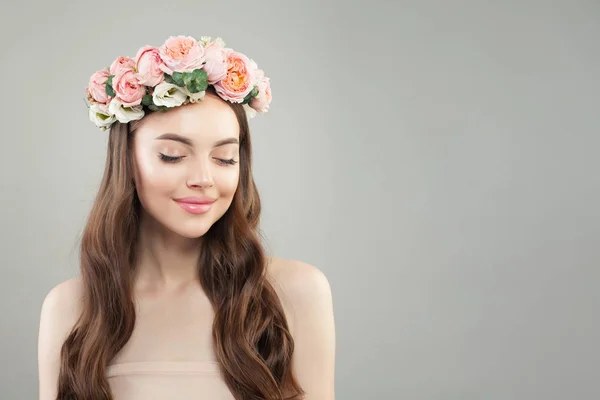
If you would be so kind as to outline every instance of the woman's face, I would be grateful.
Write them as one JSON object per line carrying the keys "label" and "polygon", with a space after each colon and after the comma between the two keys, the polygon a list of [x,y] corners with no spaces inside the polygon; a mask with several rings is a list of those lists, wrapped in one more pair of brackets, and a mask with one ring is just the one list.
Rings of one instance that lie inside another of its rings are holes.
{"label": "woman's face", "polygon": [[[231,204],[238,185],[239,173],[239,125],[234,111],[222,100],[211,94],[207,94],[202,101],[174,108],[165,113],[155,112],[143,118],[136,129],[133,144],[134,176],[137,192],[141,203],[147,213],[166,228],[184,237],[195,238],[204,235],[217,220],[222,217]],[[215,201],[209,205],[194,204],[189,202],[205,202],[208,198]]]}

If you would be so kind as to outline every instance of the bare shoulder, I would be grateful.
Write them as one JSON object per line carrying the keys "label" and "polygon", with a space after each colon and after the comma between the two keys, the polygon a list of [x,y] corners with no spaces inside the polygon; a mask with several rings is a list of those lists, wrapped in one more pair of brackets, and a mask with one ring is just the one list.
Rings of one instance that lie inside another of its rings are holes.
{"label": "bare shoulder", "polygon": [[82,297],[82,286],[80,278],[76,277],[62,282],[51,288],[44,298],[41,306],[38,337],[38,370],[40,399],[52,399],[56,397],[58,375],[60,367],[60,354],[62,345],[79,317]]}
{"label": "bare shoulder", "polygon": [[336,338],[331,286],[328,279],[320,269],[310,264],[301,261],[276,258],[270,258],[270,266],[267,271],[287,313],[289,313],[290,330],[294,340],[294,352],[292,358],[292,365],[301,386],[306,391],[306,399],[334,400],[335,396],[334,391],[334,378]]}
{"label": "bare shoulder", "polygon": [[270,257],[267,272],[269,277],[283,304],[292,320],[292,324],[297,321],[302,314],[309,314],[316,309],[329,308],[332,295],[329,280],[322,270],[315,266],[302,261],[274,257]]}
{"label": "bare shoulder", "polygon": [[302,261],[271,257],[267,271],[271,281],[282,288],[288,298],[296,303],[319,300],[327,300],[331,295],[331,290],[329,281],[324,272],[317,267]]}
{"label": "bare shoulder", "polygon": [[327,293],[330,289],[328,278],[320,269],[315,266],[302,261],[271,257],[269,265],[268,272],[272,279],[285,288],[301,296],[309,293],[314,294],[314,290],[321,292],[325,290]]}
{"label": "bare shoulder", "polygon": [[75,277],[62,282],[51,288],[44,298],[41,309],[41,317],[52,317],[52,323],[74,321],[80,312],[80,308],[82,297],[82,283],[80,277]]}

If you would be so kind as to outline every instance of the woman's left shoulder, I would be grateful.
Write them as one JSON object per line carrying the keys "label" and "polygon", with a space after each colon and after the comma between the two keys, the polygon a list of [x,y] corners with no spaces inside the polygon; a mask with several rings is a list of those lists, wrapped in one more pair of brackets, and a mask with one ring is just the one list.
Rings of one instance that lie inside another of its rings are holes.
{"label": "woman's left shoulder", "polygon": [[281,287],[290,300],[297,302],[327,300],[331,295],[331,289],[329,280],[323,271],[319,268],[311,264],[302,261],[275,257],[269,257],[267,265],[267,273],[272,282]]}
{"label": "woman's left shoulder", "polygon": [[334,373],[336,341],[332,297],[329,281],[323,271],[315,266],[302,261],[271,258],[267,271],[270,276],[272,284],[281,300],[287,316],[291,334],[294,339],[294,354],[292,358],[292,364],[300,384],[311,399],[334,399]]}
{"label": "woman's left shoulder", "polygon": [[288,319],[292,331],[296,330],[294,325],[302,323],[304,319],[313,320],[320,317],[326,319],[332,318],[333,309],[331,288],[329,280],[321,269],[311,264],[302,261],[272,257],[268,257],[267,275],[281,302]]}

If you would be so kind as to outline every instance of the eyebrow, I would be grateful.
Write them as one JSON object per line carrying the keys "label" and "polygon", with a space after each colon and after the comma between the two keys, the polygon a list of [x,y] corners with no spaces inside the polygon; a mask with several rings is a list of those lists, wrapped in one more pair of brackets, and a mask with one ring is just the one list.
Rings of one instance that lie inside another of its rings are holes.
{"label": "eyebrow", "polygon": [[[179,142],[184,144],[190,147],[193,147],[193,141],[187,137],[183,136],[173,133],[164,133],[156,138],[156,140],[171,140]],[[228,144],[239,144],[238,138],[232,137],[216,141],[213,145],[213,148],[221,146]]]}

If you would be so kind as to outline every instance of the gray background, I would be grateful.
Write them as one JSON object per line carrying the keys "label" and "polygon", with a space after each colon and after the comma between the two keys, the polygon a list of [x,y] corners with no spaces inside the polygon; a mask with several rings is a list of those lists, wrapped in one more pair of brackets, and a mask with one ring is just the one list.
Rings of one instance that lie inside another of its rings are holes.
{"label": "gray background", "polygon": [[598,259],[600,186],[598,153],[600,144],[600,4],[596,1],[269,1],[37,1],[3,2],[0,23],[2,50],[0,241],[2,335],[0,345],[0,399],[37,399],[37,334],[41,302],[52,286],[77,274],[77,241],[103,170],[107,136],[89,122],[83,98],[89,76],[120,55],[132,56],[144,44],[159,45],[172,34],[223,36],[228,45],[251,56],[271,78],[274,98],[270,113],[252,121],[256,179],[264,202],[263,227],[274,255],[313,263],[326,273],[333,289],[337,332],[336,399],[591,399],[600,397]]}

